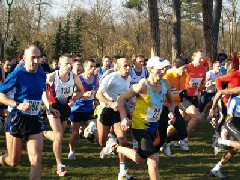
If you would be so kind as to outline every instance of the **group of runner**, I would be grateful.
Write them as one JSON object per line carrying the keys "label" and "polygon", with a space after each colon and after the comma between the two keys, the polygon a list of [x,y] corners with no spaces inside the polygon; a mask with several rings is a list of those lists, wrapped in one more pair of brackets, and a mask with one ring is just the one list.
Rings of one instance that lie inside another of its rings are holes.
{"label": "group of runner", "polygon": [[[239,128],[237,122],[239,118],[239,91],[229,89],[240,86],[239,70],[234,67],[233,62],[225,60],[227,75],[222,75],[220,71],[221,64],[218,60],[213,63],[213,69],[207,72],[207,68],[203,64],[203,53],[200,49],[194,52],[190,63],[182,58],[174,60],[171,67],[170,62],[155,56],[146,61],[143,55],[137,55],[132,58],[132,63],[129,59],[122,57],[116,57],[112,60],[109,56],[103,57],[102,66],[97,68],[97,62],[93,59],[80,60],[64,53],[59,59],[58,69],[46,74],[43,68],[39,63],[40,59],[40,51],[36,46],[32,45],[25,49],[23,58],[24,62],[6,77],[2,76],[2,84],[0,88],[0,102],[10,107],[6,123],[6,133],[7,153],[0,157],[0,164],[12,166],[16,166],[20,161],[23,141],[26,141],[28,154],[31,166],[29,177],[33,179],[41,179],[41,155],[43,147],[43,136],[53,142],[53,151],[56,159],[58,176],[64,176],[68,174],[66,167],[62,162],[62,148],[63,134],[69,119],[71,123],[71,134],[69,140],[68,160],[76,160],[76,142],[83,123],[86,127],[82,135],[91,140],[95,139],[103,149],[100,153],[101,159],[111,154],[119,154],[119,170],[118,179],[133,179],[127,172],[125,161],[127,157],[138,163],[143,163],[147,162],[150,179],[159,179],[158,163],[159,159],[158,151],[162,151],[167,156],[171,156],[170,141],[176,141],[174,145],[179,146],[185,151],[189,151],[189,141],[195,128],[210,109],[210,116],[214,117],[217,100],[224,94],[237,94],[230,98],[228,107],[226,104],[229,98],[225,97],[224,104],[228,109],[225,114],[227,115],[226,128],[236,141],[231,141],[222,136],[217,143],[233,147],[233,151],[229,151],[231,158],[239,147]],[[41,116],[42,101],[45,105],[47,117],[51,130],[46,132],[44,122]],[[210,173],[218,177],[223,176],[220,170],[222,165],[226,163],[226,158],[219,162],[217,167],[213,168]],[[133,143],[133,148],[127,148],[127,132],[130,127],[132,131]],[[221,135],[220,125],[215,130]],[[221,90],[225,86],[230,90]],[[216,99],[213,99],[218,89]],[[188,122],[187,127],[184,121]]]}

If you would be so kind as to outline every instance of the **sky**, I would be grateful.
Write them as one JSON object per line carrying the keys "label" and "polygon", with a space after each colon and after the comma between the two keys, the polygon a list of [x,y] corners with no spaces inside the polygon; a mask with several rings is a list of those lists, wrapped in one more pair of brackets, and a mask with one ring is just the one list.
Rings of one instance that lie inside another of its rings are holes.
{"label": "sky", "polygon": [[[52,5],[52,12],[54,16],[62,16],[68,14],[66,13],[70,11],[70,9],[80,5],[80,6],[85,8],[90,9],[92,5],[96,2],[98,1],[96,0],[50,0]],[[118,9],[123,5],[121,5],[123,0],[108,0],[112,3],[113,9]],[[105,0],[97,0],[100,1],[107,1]]]}

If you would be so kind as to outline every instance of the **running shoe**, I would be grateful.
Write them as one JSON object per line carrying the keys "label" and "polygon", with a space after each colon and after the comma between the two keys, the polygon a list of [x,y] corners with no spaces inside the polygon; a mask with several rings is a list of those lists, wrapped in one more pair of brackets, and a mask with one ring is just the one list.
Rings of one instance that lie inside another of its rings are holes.
{"label": "running shoe", "polygon": [[107,146],[107,144],[116,143],[117,145],[117,139],[113,134],[109,134],[108,137],[109,137],[106,143]]}
{"label": "running shoe", "polygon": [[75,153],[75,151],[70,151],[68,155],[68,159],[71,160],[76,160]]}
{"label": "running shoe", "polygon": [[170,143],[164,143],[161,150],[165,156],[170,157],[171,155]]}
{"label": "running shoe", "polygon": [[220,169],[218,170],[212,170],[214,169],[210,170],[210,175],[217,177],[222,180],[225,179],[227,179],[227,176],[223,175]]}
{"label": "running shoe", "polygon": [[133,178],[133,176],[132,176],[128,174],[127,175],[127,171],[126,169],[123,173],[119,173],[118,176],[118,180],[132,180]]}
{"label": "running shoe", "polygon": [[91,143],[94,143],[94,131],[96,130],[96,126],[95,122],[90,122],[88,126],[85,128],[84,133],[84,137],[88,139]]}
{"label": "running shoe", "polygon": [[106,155],[116,154],[117,153],[113,152],[113,147],[117,145],[117,143],[113,141],[111,143],[110,141],[107,145],[106,143],[106,147],[103,148],[100,153],[100,158],[104,159]]}
{"label": "running shoe", "polygon": [[188,139],[186,138],[184,139],[179,141],[179,145],[181,149],[185,151],[189,151]]}
{"label": "running shoe", "polygon": [[57,173],[60,177],[65,176],[69,173],[65,170],[66,166],[64,165],[60,165],[57,169]]}

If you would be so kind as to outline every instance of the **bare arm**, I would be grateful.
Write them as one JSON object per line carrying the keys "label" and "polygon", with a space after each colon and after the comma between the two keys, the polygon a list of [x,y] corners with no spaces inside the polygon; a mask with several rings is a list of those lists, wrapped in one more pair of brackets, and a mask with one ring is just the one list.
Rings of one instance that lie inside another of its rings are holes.
{"label": "bare arm", "polygon": [[120,114],[120,116],[122,120],[127,117],[126,109],[125,108],[124,104],[125,100],[127,100],[131,99],[131,98],[136,96],[141,90],[143,85],[142,84],[141,82],[137,84],[135,84],[127,91],[121,95],[120,96],[118,99],[118,107]]}
{"label": "bare arm", "polygon": [[168,80],[164,80],[167,88],[167,92],[166,96],[168,104],[168,108],[169,112],[168,116],[170,120],[169,119],[168,124],[172,125],[173,124],[175,123],[175,119],[176,120],[174,115],[175,105],[173,96],[171,92],[171,85],[169,81]]}
{"label": "bare arm", "polygon": [[75,74],[74,73],[74,78],[75,84],[78,90],[78,92],[73,98],[72,96],[73,101],[75,101],[82,97],[84,93],[84,89],[79,77]]}
{"label": "bare arm", "polygon": [[174,112],[175,106],[174,100],[173,96],[171,92],[171,85],[169,81],[167,80],[165,80],[165,82],[167,89],[166,99],[167,98],[169,112]]}

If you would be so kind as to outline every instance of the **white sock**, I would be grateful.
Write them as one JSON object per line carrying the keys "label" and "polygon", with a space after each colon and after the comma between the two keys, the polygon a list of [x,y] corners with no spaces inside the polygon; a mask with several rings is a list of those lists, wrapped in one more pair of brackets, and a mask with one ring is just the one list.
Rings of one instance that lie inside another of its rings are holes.
{"label": "white sock", "polygon": [[124,162],[120,162],[120,173],[124,173],[125,169],[125,163]]}
{"label": "white sock", "polygon": [[75,153],[75,150],[70,150],[70,153]]}
{"label": "white sock", "polygon": [[222,163],[220,162],[218,162],[213,169],[214,170],[219,171],[217,170],[221,169],[222,165]]}

